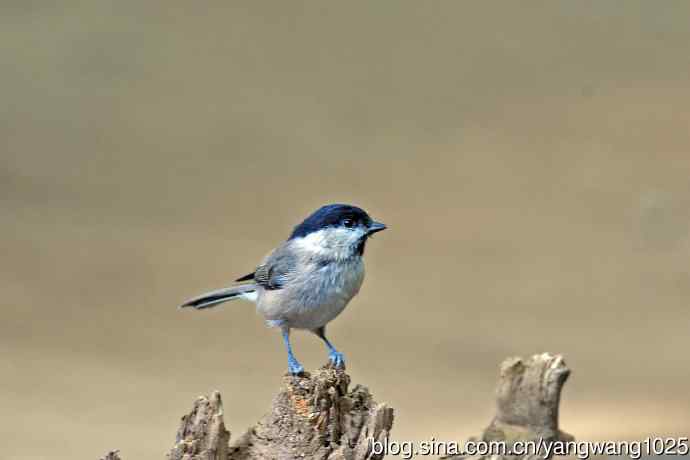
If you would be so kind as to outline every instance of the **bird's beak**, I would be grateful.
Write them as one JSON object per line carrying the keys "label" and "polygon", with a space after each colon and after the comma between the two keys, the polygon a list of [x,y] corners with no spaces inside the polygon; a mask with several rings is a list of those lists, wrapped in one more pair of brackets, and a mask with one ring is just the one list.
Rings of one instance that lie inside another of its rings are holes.
{"label": "bird's beak", "polygon": [[371,235],[386,229],[387,228],[385,224],[378,222],[373,221],[369,226],[367,235]]}

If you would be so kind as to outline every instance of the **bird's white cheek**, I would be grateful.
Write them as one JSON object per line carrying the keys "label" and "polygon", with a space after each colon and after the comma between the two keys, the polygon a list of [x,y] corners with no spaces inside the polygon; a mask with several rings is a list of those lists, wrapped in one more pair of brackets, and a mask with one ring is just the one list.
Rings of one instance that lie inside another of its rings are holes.
{"label": "bird's white cheek", "polygon": [[319,231],[310,234],[304,237],[297,239],[295,242],[296,249],[309,253],[319,254],[328,249],[326,245],[326,239],[323,231]]}
{"label": "bird's white cheek", "polygon": [[347,229],[324,229],[310,234],[296,241],[295,244],[298,249],[312,254],[331,258],[342,259],[352,256],[352,248],[356,246],[363,233]]}

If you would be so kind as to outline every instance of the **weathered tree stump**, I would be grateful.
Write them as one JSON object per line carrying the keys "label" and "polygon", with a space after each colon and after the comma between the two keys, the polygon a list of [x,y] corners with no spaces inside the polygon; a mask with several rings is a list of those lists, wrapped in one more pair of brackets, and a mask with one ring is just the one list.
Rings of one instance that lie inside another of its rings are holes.
{"label": "weathered tree stump", "polygon": [[195,402],[191,412],[183,416],[176,437],[176,443],[167,456],[167,460],[226,460],[228,455],[228,444],[230,437],[230,433],[225,427],[223,417],[223,408],[220,393],[215,390],[209,398],[203,396],[198,398]]}
{"label": "weathered tree stump", "polygon": [[[197,399],[190,413],[182,417],[175,444],[167,456],[167,460],[283,460],[292,459],[315,460],[352,460],[379,459],[383,456],[372,454],[372,441],[385,442],[389,436],[393,421],[393,409],[376,402],[365,386],[357,385],[350,389],[350,378],[343,370],[325,366],[312,375],[296,376],[286,375],[269,411],[260,421],[231,443],[229,431],[225,428],[221,398],[218,392]],[[554,454],[545,455],[545,448],[555,443],[573,441],[573,437],[559,430],[558,416],[561,391],[570,373],[561,356],[544,353],[526,360],[511,358],[502,363],[497,391],[497,413],[479,439],[472,439],[483,443],[502,442],[511,453],[516,442],[541,442],[541,452],[533,451],[520,455],[490,453],[486,455],[444,457],[450,459],[481,460],[546,460]],[[117,451],[111,451],[102,460],[120,460]]]}
{"label": "weathered tree stump", "polygon": [[220,395],[216,391],[210,398],[200,397],[195,403],[191,413],[184,416],[177,434],[176,443],[168,455],[168,460],[242,460],[281,459],[360,460],[378,458],[371,455],[371,440],[383,440],[389,435],[393,420],[393,410],[384,404],[376,403],[366,387],[356,385],[349,390],[350,378],[343,370],[324,367],[312,375],[284,377],[282,386],[269,412],[243,435],[229,445],[230,434],[224,426]]}
{"label": "weathered tree stump", "polygon": [[[502,363],[500,370],[500,378],[497,390],[497,413],[479,440],[487,442],[505,442],[508,449],[512,449],[516,441],[533,441],[535,446],[541,440],[543,448],[559,441],[574,441],[572,436],[559,430],[558,415],[562,388],[570,373],[570,369],[566,366],[562,356],[543,353],[532,357],[525,361],[520,358],[509,358]],[[476,460],[489,458],[493,460],[508,459],[546,459],[543,453],[533,452],[523,455],[496,455],[465,457],[457,456],[444,457],[448,459],[457,459],[462,458]]]}

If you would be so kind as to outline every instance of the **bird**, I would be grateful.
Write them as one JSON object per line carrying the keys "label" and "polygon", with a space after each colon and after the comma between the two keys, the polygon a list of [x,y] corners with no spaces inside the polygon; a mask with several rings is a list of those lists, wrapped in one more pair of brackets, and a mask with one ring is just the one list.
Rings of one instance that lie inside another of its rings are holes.
{"label": "bird", "polygon": [[387,228],[385,224],[375,221],[362,208],[348,204],[334,203],[320,207],[294,228],[288,238],[264,258],[254,271],[234,280],[239,284],[205,293],[192,298],[183,303],[179,308],[207,309],[228,301],[240,299],[255,302],[257,310],[264,318],[268,326],[280,329],[287,354],[288,370],[291,375],[304,374],[304,368],[294,355],[290,341],[291,329],[306,330],[312,332],[323,341],[328,350],[330,363],[337,368],[345,368],[344,355],[336,349],[326,336],[326,326],[342,312],[351,300],[359,291],[364,279],[364,266],[363,257],[367,241],[375,234]]}

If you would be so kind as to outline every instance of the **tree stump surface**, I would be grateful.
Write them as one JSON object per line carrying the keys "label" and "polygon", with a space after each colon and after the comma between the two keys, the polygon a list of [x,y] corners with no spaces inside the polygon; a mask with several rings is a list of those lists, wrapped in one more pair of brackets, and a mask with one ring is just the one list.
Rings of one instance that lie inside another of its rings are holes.
{"label": "tree stump surface", "polygon": [[228,455],[228,444],[230,437],[230,433],[225,427],[223,416],[223,408],[220,393],[215,390],[210,397],[202,396],[195,401],[191,412],[182,417],[180,427],[177,432],[175,444],[166,457],[169,460],[226,460]]}
{"label": "tree stump surface", "polygon": [[[197,398],[190,412],[182,417],[174,445],[167,455],[167,460],[359,460],[380,459],[383,455],[373,455],[372,441],[384,442],[389,438],[394,418],[393,410],[384,403],[377,403],[367,388],[361,385],[350,386],[350,377],[344,370],[326,366],[311,374],[297,376],[285,375],[269,411],[257,423],[231,442],[231,435],[225,426],[222,401],[219,392]],[[509,450],[517,441],[543,442],[542,447],[575,440],[572,436],[560,430],[558,417],[561,392],[570,372],[561,355],[542,353],[525,360],[511,357],[502,363],[496,395],[496,414],[480,437],[472,441],[503,442]],[[453,455],[442,458],[457,460],[547,460],[544,449],[540,452],[530,452],[520,455],[490,453],[486,455]],[[117,451],[112,451],[100,460],[121,460]]]}
{"label": "tree stump surface", "polygon": [[201,397],[195,402],[191,412],[183,417],[177,433],[176,442],[168,455],[168,460],[244,460],[279,459],[360,460],[381,458],[371,455],[371,440],[384,440],[389,435],[393,421],[393,409],[375,401],[366,387],[359,385],[350,388],[350,378],[343,370],[325,366],[312,375],[294,376],[286,375],[269,411],[260,421],[231,443],[229,431],[225,428],[221,398],[219,392],[214,392],[210,398]]}

